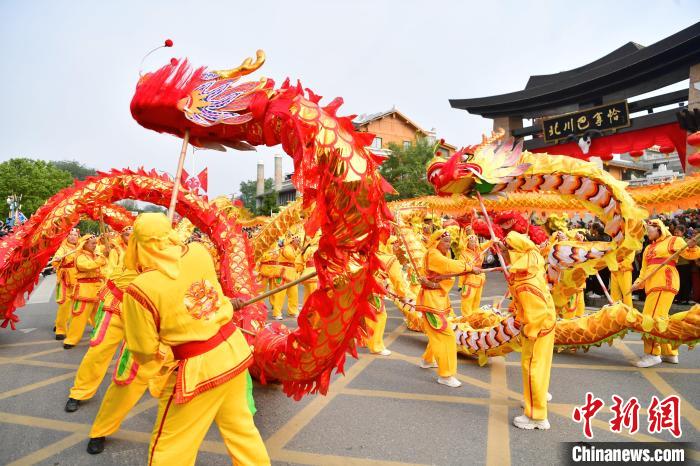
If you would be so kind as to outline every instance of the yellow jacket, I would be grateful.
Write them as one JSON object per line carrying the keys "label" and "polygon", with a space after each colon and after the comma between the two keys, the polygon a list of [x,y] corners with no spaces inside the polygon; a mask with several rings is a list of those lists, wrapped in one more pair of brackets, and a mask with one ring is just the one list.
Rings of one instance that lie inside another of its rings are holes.
{"label": "yellow jacket", "polygon": [[[640,273],[640,277],[644,278],[653,271],[666,259],[686,246],[686,242],[683,238],[669,235],[658,239],[645,248],[643,255],[642,267]],[[679,275],[674,263],[670,262],[669,264],[665,265],[657,272],[646,280],[645,285],[645,293],[648,294],[655,291],[665,291],[674,293],[678,293],[679,287]],[[694,260],[700,258],[700,247],[694,247],[686,249],[679,255],[689,260]]]}
{"label": "yellow jacket", "polygon": [[184,403],[196,395],[230,380],[252,364],[252,352],[240,330],[236,328],[221,342],[212,345],[206,351],[181,358],[185,344],[210,343],[226,328],[231,328],[233,309],[229,299],[225,297],[217,279],[212,258],[204,246],[198,243],[183,246],[177,278],[171,278],[157,269],[140,274],[126,289],[122,304],[122,314],[127,345],[137,363],[144,364],[158,356],[160,343],[171,347],[178,362],[178,369],[175,396],[176,403]]}
{"label": "yellow jacket", "polygon": [[[316,271],[313,257],[318,249],[318,244],[310,244],[303,253],[303,258],[302,256],[303,264],[303,270],[300,276],[304,276],[315,271]],[[317,283],[319,278],[315,277],[306,281],[309,283]]]}
{"label": "yellow jacket", "polygon": [[383,279],[388,280],[390,286],[391,292],[400,298],[405,298],[414,299],[415,297],[411,295],[403,275],[402,267],[398,260],[394,255],[388,254],[377,255],[382,262],[385,270],[380,273]]}
{"label": "yellow jacket", "polygon": [[75,249],[77,248],[77,244],[71,244],[66,241],[59,247],[51,263],[57,274],[57,280],[64,286],[69,289],[74,286],[76,277],[75,260]]}
{"label": "yellow jacket", "polygon": [[299,251],[291,245],[285,244],[280,252],[278,260],[281,268],[281,276],[284,282],[291,282],[297,278],[297,265],[300,260],[299,255]]}
{"label": "yellow jacket", "polygon": [[545,262],[538,248],[528,239],[521,235],[514,235],[510,233],[507,238],[509,246],[519,243],[528,243],[522,247],[508,251],[511,261],[509,271],[509,288],[514,301],[516,312],[516,318],[521,324],[521,332],[527,339],[533,339],[546,334],[553,330],[556,319],[555,306],[545,278]]}
{"label": "yellow jacket", "polygon": [[278,278],[281,276],[282,271],[280,265],[278,265],[279,249],[275,248],[267,252],[262,256],[261,261],[259,267],[259,275],[263,278],[267,279]]}
{"label": "yellow jacket", "polygon": [[[425,312],[443,313],[451,311],[451,305],[449,293],[455,282],[455,277],[439,280],[439,288],[435,289],[430,289],[423,286],[420,291],[417,298],[416,309]],[[432,281],[432,277],[439,275],[452,274],[463,272],[468,272],[473,268],[463,260],[454,260],[443,255],[435,246],[427,251],[424,261],[424,268],[426,272],[426,278]]]}
{"label": "yellow jacket", "polygon": [[[479,251],[475,251],[469,248],[465,244],[461,251],[461,259],[473,267],[482,267],[483,261],[483,252],[487,250],[492,245],[493,241],[489,240],[479,246]],[[484,285],[486,278],[484,273],[479,274],[468,274],[459,277],[458,284],[461,287],[468,286],[474,288],[479,288]]]}
{"label": "yellow jacket", "polygon": [[105,279],[102,272],[102,268],[106,265],[107,261],[105,257],[86,250],[81,250],[75,253],[76,278],[76,282],[73,293],[73,299],[77,301],[90,302],[99,302],[99,293],[104,283]]}

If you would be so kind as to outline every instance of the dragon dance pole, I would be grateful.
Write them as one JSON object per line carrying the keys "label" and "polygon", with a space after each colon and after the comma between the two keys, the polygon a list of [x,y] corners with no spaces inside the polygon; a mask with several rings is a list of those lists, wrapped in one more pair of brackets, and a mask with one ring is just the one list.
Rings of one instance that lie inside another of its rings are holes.
{"label": "dragon dance pole", "polygon": [[[477,198],[479,202],[487,224],[491,237],[494,242],[497,242],[498,240],[493,229],[491,221],[484,204],[480,192],[476,191]],[[510,274],[509,273],[499,247],[496,244],[495,248],[498,257],[506,279],[509,279]]]}
{"label": "dragon dance pole", "polygon": [[293,281],[276,288],[270,290],[247,301],[243,305],[243,307],[250,305],[263,300],[277,293],[285,290],[317,276],[317,272],[314,271],[297,279]]}
{"label": "dragon dance pole", "polygon": [[176,173],[174,181],[173,189],[169,207],[168,216],[169,221],[172,223],[174,216],[178,193],[180,188],[180,179],[182,175],[183,168],[187,149],[189,140],[189,130],[185,130],[185,133],[183,138],[183,142],[179,159]]}
{"label": "dragon dance pole", "polygon": [[599,273],[597,272],[596,271],[596,276],[599,283],[600,284],[603,291],[610,304],[613,304],[613,300],[610,295],[607,288],[604,283]]}
{"label": "dragon dance pole", "polygon": [[[667,258],[653,270],[653,271],[643,278],[640,278],[636,281],[641,284],[645,282],[653,276],[666,265],[670,262],[674,261],[683,251],[689,247],[687,243],[685,246]],[[691,241],[696,242],[700,241],[700,233],[691,239]],[[624,296],[632,294],[633,290],[631,290],[626,292]]]}

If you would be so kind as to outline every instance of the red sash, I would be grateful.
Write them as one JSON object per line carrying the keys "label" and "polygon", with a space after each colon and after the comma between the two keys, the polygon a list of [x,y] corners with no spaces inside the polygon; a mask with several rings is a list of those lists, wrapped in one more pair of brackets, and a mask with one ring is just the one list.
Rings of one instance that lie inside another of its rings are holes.
{"label": "red sash", "polygon": [[217,333],[207,340],[189,342],[174,346],[171,347],[175,360],[181,360],[188,359],[206,353],[225,341],[233,334],[237,327],[233,320],[231,320],[220,327]]}

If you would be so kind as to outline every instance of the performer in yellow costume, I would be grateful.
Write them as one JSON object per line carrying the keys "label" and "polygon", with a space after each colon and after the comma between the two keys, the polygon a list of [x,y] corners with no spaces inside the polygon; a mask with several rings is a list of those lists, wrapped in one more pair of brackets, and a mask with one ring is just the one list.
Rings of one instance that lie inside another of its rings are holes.
{"label": "performer in yellow costume", "polygon": [[[318,248],[318,236],[310,244],[306,246],[301,255],[304,267],[301,276],[304,276],[316,271],[313,257]],[[305,304],[308,298],[318,287],[318,277],[313,278],[303,282],[303,304]]]}
{"label": "performer in yellow costume", "polygon": [[235,464],[270,464],[269,457],[254,422],[248,395],[252,385],[247,369],[253,362],[250,346],[232,320],[234,311],[244,303],[239,299],[230,300],[224,296],[209,253],[198,243],[182,246],[164,214],[141,214],[136,221],[125,259],[125,266],[142,272],[127,288],[121,305],[127,346],[138,364],[145,365],[157,357],[161,344],[171,347],[178,369],[171,372],[162,394],[149,448],[149,465],[191,465],[195,463],[198,449],[212,422],[216,422],[229,454]]}
{"label": "performer in yellow costume", "polygon": [[[277,262],[280,268],[280,274],[275,286],[280,286],[290,282],[298,278],[298,272],[297,268],[300,261],[300,246],[301,242],[298,235],[292,235],[281,248]],[[295,318],[298,314],[298,286],[293,286],[283,291],[277,293],[271,297],[273,319],[281,320],[285,296],[287,296],[288,306],[288,315]]]}
{"label": "performer in yellow costume", "polygon": [[[390,237],[385,244],[380,246],[378,257],[382,263],[384,269],[378,273],[378,278],[385,283],[385,289],[390,283],[393,296],[393,298],[405,303],[411,300],[408,289],[403,278],[401,265],[391,250],[398,239],[395,237]],[[376,321],[365,317],[365,324],[369,330],[369,334],[366,343],[370,353],[388,357],[392,352],[385,347],[383,337],[387,319],[387,314],[383,296],[375,294],[372,297],[371,305],[375,311]]]}
{"label": "performer in yellow costume", "polygon": [[[274,289],[281,280],[280,277],[282,272],[278,260],[280,251],[279,247],[270,250],[263,254],[258,269],[258,274],[261,280],[261,285],[268,291]],[[275,300],[276,295],[272,295],[269,299],[271,309]]]}
{"label": "performer in yellow costume", "polygon": [[[673,260],[655,271],[663,262],[675,253],[688,246],[680,255],[689,260],[694,260],[700,258],[700,250],[692,239],[687,242],[681,237],[672,236],[661,220],[654,219],[647,222],[647,235],[651,243],[644,249],[642,266],[639,277],[632,286],[632,291],[645,288],[646,297],[643,314],[655,319],[668,317],[673,300],[679,289],[679,276]],[[644,349],[645,355],[636,363],[637,367],[643,368],[655,366],[663,362],[678,364],[678,351],[672,348],[670,344],[663,344],[657,343],[650,339],[644,337]],[[647,278],[644,282],[639,280]]]}
{"label": "performer in yellow costume", "polygon": [[472,272],[478,274],[482,272],[480,268],[471,266],[462,260],[454,260],[447,257],[451,242],[450,234],[444,228],[434,232],[430,237],[426,254],[424,260],[424,268],[426,275],[416,300],[416,310],[423,313],[423,326],[429,340],[428,344],[419,367],[426,368],[438,367],[438,376],[437,382],[450,387],[459,387],[462,383],[453,376],[457,373],[457,347],[455,343],[455,335],[451,325],[447,319],[452,309],[449,293],[455,282],[455,277],[443,277],[446,275]]}
{"label": "performer in yellow costume", "polygon": [[64,340],[66,336],[67,325],[71,312],[73,304],[72,295],[75,282],[75,253],[77,249],[79,240],[79,231],[74,228],[70,232],[66,239],[61,245],[52,259],[52,265],[56,272],[56,301],[58,305],[54,328],[56,340]]}
{"label": "performer in yellow costume", "polygon": [[136,276],[136,271],[124,269],[123,262],[127,244],[131,231],[131,227],[126,227],[119,236],[112,241],[112,247],[109,253],[108,264],[111,274],[99,294],[100,303],[95,326],[93,330],[90,342],[90,347],[83,358],[79,367],[64,410],[71,413],[77,410],[80,402],[92,398],[97,391],[112,359],[123,338],[123,327],[120,316],[120,307],[121,297],[125,288]]}
{"label": "performer in yellow costume", "polygon": [[76,282],[73,293],[73,300],[74,304],[71,313],[67,335],[64,341],[64,349],[71,349],[79,342],[82,337],[89,318],[97,309],[99,302],[99,293],[104,283],[104,277],[101,271],[108,261],[104,256],[96,254],[97,238],[92,235],[87,235],[82,238],[75,255],[76,277]]}
{"label": "performer in yellow costume", "polygon": [[618,263],[617,270],[611,270],[610,289],[611,298],[616,302],[621,301],[625,304],[631,307],[633,306],[632,291],[632,278],[633,264],[635,257],[635,252],[630,252],[623,257]]}
{"label": "performer in yellow costume", "polygon": [[520,324],[522,353],[521,359],[524,399],[524,414],[515,418],[513,422],[515,426],[524,429],[549,429],[550,425],[547,419],[547,402],[550,397],[548,393],[554,342],[554,327],[556,319],[554,303],[548,288],[545,276],[545,262],[537,246],[525,235],[512,231],[506,237],[507,252],[506,256],[510,266],[508,287],[513,300],[517,320]]}
{"label": "performer in yellow costume", "polygon": [[[551,293],[555,307],[556,314],[561,317],[568,319],[583,316],[585,312],[585,301],[584,297],[585,285],[585,279],[577,289],[574,294],[563,293],[558,287]],[[547,252],[558,242],[573,239],[577,241],[585,241],[585,239],[581,234],[574,231],[557,231],[551,236],[548,247]],[[575,273],[583,273],[579,270],[563,269],[560,272],[560,280],[571,283],[575,281],[571,276]]]}
{"label": "performer in yellow costume", "polygon": [[[459,277],[458,281],[461,297],[461,314],[465,316],[479,310],[483,288],[486,280],[484,272],[480,274],[468,274]],[[491,246],[492,242],[488,241],[480,245],[477,236],[472,234],[465,237],[465,244],[461,248],[461,259],[473,266],[482,267],[483,262],[484,252]]]}

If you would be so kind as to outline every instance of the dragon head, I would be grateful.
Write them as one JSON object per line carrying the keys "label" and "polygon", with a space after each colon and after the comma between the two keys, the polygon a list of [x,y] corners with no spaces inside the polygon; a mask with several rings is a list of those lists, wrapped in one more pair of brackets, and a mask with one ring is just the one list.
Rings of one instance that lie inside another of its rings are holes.
{"label": "dragon head", "polygon": [[513,178],[522,174],[528,169],[530,164],[519,164],[522,152],[522,143],[514,144],[513,140],[502,140],[505,133],[501,130],[493,133],[490,138],[483,135],[481,144],[466,147],[457,152],[447,159],[436,155],[429,163],[427,169],[427,179],[433,186],[438,195],[448,196],[454,194],[462,194],[467,195],[475,190],[483,194],[490,193],[495,185],[508,182]]}

